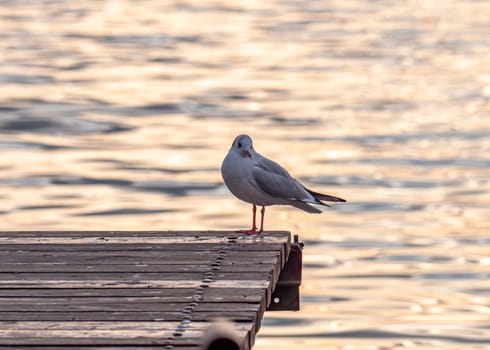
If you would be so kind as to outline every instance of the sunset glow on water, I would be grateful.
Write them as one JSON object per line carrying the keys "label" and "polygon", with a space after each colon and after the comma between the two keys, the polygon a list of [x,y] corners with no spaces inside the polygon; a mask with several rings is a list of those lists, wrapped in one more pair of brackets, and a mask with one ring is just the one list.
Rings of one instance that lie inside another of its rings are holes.
{"label": "sunset glow on water", "polygon": [[278,162],[312,189],[348,199],[316,216],[286,206],[266,209],[266,230],[289,230],[305,241],[301,312],[267,313],[253,349],[490,349],[490,95],[490,3],[483,1],[243,1],[129,1],[125,0],[73,2],[47,1],[7,1],[0,3],[0,171],[0,216],[3,230],[230,230],[250,227],[251,206],[234,198],[223,185],[219,169],[235,135],[251,134],[257,151]]}

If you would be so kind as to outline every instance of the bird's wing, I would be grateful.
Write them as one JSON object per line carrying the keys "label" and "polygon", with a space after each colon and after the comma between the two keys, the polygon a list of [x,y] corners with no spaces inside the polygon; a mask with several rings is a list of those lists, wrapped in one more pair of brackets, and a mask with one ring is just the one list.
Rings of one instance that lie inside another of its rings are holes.
{"label": "bird's wing", "polygon": [[316,202],[315,198],[305,190],[303,186],[295,179],[283,168],[277,163],[262,156],[258,155],[252,173],[254,182],[257,184],[260,189],[271,196],[286,200],[299,201],[304,201],[314,203]]}

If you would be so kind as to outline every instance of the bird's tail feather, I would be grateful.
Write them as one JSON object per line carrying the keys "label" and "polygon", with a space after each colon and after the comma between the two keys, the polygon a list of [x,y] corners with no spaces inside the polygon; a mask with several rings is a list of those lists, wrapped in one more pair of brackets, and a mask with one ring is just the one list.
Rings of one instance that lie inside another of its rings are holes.
{"label": "bird's tail feather", "polygon": [[346,202],[346,200],[342,198],[334,196],[324,194],[313,191],[305,188],[307,191],[319,200],[322,200],[334,202]]}
{"label": "bird's tail feather", "polygon": [[[321,210],[304,202],[296,200],[291,200],[290,203],[291,205],[310,213],[321,213]],[[321,203],[322,204],[326,205],[327,204]]]}

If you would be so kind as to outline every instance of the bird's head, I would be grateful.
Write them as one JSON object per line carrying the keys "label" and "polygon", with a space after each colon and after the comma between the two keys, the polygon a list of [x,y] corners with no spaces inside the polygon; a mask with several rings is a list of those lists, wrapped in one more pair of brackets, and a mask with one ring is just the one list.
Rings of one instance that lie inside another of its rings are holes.
{"label": "bird's head", "polygon": [[251,158],[253,153],[254,152],[252,139],[247,135],[238,135],[234,140],[232,146],[232,150],[236,152],[242,156],[242,157]]}

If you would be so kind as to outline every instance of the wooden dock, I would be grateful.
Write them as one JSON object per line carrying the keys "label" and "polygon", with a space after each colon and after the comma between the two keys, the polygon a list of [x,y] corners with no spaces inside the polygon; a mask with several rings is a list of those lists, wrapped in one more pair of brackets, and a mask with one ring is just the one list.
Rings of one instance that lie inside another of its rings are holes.
{"label": "wooden dock", "polygon": [[[261,236],[250,236],[229,232],[204,231],[200,232],[183,232],[151,231],[128,232],[86,231],[0,232],[0,349],[50,349],[54,350],[81,349],[101,350],[132,349],[199,349],[210,325],[216,318],[225,318],[231,322],[241,350],[251,349],[265,309],[298,309],[297,296],[292,295],[293,307],[270,304],[280,304],[286,290],[299,286],[300,277],[281,276],[283,286],[276,291],[280,297],[274,295],[282,271],[294,247],[289,232],[268,232]],[[289,270],[298,270],[298,266],[288,266]]]}

